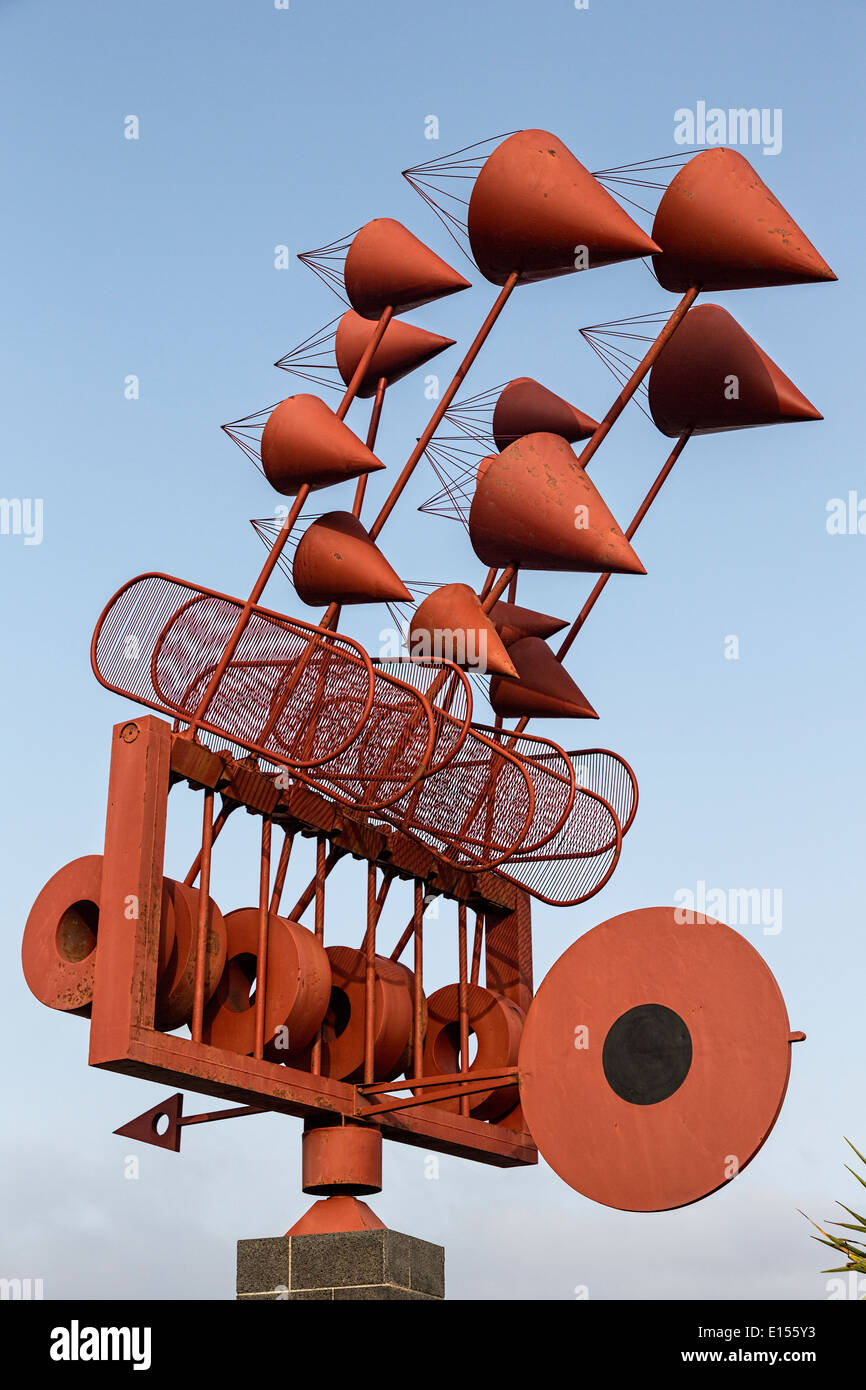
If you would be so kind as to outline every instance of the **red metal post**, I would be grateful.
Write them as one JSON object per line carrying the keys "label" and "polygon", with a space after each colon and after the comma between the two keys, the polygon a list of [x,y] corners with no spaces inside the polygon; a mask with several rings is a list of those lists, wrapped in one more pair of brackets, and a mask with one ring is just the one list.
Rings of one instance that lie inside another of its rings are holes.
{"label": "red metal post", "polygon": [[367,876],[367,926],[365,936],[365,1033],[364,1056],[364,1083],[371,1083],[374,1079],[375,1009],[375,952],[376,930],[376,866],[372,863],[368,863]]}
{"label": "red metal post", "polygon": [[258,938],[256,976],[255,1023],[255,1038],[254,1055],[258,1060],[263,1058],[267,997],[267,978],[268,956],[270,875],[271,837],[271,820],[263,815],[261,833]]}
{"label": "red metal post", "polygon": [[423,1072],[423,898],[424,885],[421,880],[415,878],[414,883],[413,927],[414,933],[413,1019],[413,1072],[415,1076],[421,1076]]}
{"label": "red metal post", "polygon": [[208,925],[211,854],[213,835],[213,815],[214,793],[211,788],[205,788],[204,797],[201,859],[201,867],[195,961],[193,1010],[191,1025],[191,1034],[193,1041],[200,1042],[202,1038]]}
{"label": "red metal post", "polygon": [[[313,881],[316,904],[315,909],[315,935],[320,944],[324,944],[325,890],[325,883],[329,870],[326,858],[326,841],[324,835],[317,836],[316,849],[316,873]],[[322,1031],[320,1026],[312,1047],[311,1058],[311,1070],[313,1075],[321,1075]],[[297,920],[296,916],[291,920]]]}
{"label": "red metal post", "polygon": [[[458,946],[459,968],[458,1000],[459,1022],[460,1074],[465,1075],[469,1069],[469,1026],[467,964],[467,930],[466,905],[461,902],[458,906]],[[469,1116],[470,1098],[466,1093],[460,1100],[460,1113],[464,1116]]]}

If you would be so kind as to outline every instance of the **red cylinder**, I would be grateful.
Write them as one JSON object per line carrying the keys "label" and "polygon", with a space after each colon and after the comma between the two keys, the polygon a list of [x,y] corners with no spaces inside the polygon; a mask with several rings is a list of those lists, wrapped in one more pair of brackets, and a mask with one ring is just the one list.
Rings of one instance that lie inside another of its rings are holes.
{"label": "red cylinder", "polygon": [[380,1191],[382,1186],[382,1136],[379,1128],[349,1124],[311,1128],[304,1132],[302,1144],[302,1186],[305,1193],[317,1195],[364,1195]]}

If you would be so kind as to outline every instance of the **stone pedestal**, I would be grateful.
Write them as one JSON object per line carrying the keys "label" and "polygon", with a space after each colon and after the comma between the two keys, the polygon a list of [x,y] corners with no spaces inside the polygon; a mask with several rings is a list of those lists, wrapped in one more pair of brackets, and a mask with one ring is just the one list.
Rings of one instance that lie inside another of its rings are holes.
{"label": "stone pedestal", "polygon": [[243,1301],[266,1300],[444,1300],[444,1248],[386,1228],[242,1240],[237,1243],[237,1299]]}

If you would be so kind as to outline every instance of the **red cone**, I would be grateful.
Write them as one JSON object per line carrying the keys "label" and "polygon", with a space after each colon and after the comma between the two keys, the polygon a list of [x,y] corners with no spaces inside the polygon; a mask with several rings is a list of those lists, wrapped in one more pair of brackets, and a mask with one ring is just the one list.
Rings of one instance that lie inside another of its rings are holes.
{"label": "red cone", "polygon": [[495,625],[503,642],[507,646],[523,637],[530,636],[548,638],[563,630],[567,625],[566,621],[499,599],[494,605],[489,614]]}
{"label": "red cone", "polygon": [[510,676],[516,675],[516,671],[490,617],[484,611],[476,593],[466,584],[448,584],[433,591],[418,607],[412,619],[409,637],[410,655],[416,659],[431,657],[450,660],[462,668]]}
{"label": "red cone", "polygon": [[598,492],[564,440],[555,434],[539,433],[523,437],[489,461],[476,486],[469,517],[470,539],[476,554],[485,565],[501,567],[513,563],[528,569],[577,572],[645,573],[644,568]]}
{"label": "red cone", "polygon": [[715,148],[699,152],[674,177],[661,199],[654,222],[653,237],[663,251],[652,258],[657,277],[664,289],[681,294],[692,285],[699,285],[705,292],[833,280],[837,277],[741,153],[731,149]]}
{"label": "red cone", "polygon": [[649,378],[649,403],[654,422],[663,434],[676,438],[687,429],[699,434],[806,420],[819,420],[823,417],[725,309],[707,303],[691,309],[654,364]]}
{"label": "red cone", "polygon": [[353,309],[365,318],[377,320],[389,304],[395,313],[407,311],[444,296],[469,288],[471,284],[399,222],[388,218],[379,218],[367,223],[355,234],[344,263],[344,278],[347,295]]}
{"label": "red cone", "polygon": [[316,519],[307,529],[296,549],[293,566],[293,581],[296,590],[303,603],[319,606],[331,603],[348,604],[412,600],[412,596],[359,521],[351,513],[336,511]]}
{"label": "red cone", "polygon": [[[368,398],[374,394],[380,378],[385,377],[389,386],[454,344],[455,340],[432,333],[402,320],[392,319],[388,325],[357,392],[359,397]],[[348,386],[375,328],[371,320],[349,310],[342,316],[336,332],[335,353],[338,368],[344,383]]]}
{"label": "red cone", "polygon": [[517,378],[507,385],[498,398],[493,417],[492,430],[497,448],[501,451],[523,435],[540,432],[555,433],[572,443],[591,437],[598,423],[562,398],[531,378]]}
{"label": "red cone", "polygon": [[654,253],[659,249],[556,136],[540,130],[525,130],[508,137],[487,159],[474,184],[468,211],[468,232],[473,255],[482,274],[495,284],[503,285],[511,272],[518,270],[523,283],[561,276],[582,268],[580,248],[585,248],[586,269]]}
{"label": "red cone", "polygon": [[597,714],[550,648],[538,637],[528,636],[514,643],[508,650],[518,671],[518,679],[512,680],[495,677],[490,682],[490,703],[496,714],[503,717],[599,718]]}
{"label": "red cone", "polygon": [[305,483],[315,490],[382,469],[384,466],[344,423],[316,396],[300,394],[288,398],[277,405],[266,422],[261,441],[261,460],[264,473],[275,490],[285,495],[295,495]]}

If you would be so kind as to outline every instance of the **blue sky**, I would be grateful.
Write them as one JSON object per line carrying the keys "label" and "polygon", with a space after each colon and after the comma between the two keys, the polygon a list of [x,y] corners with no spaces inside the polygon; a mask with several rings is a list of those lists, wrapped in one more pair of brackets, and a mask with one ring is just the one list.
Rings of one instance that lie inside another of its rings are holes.
{"label": "blue sky", "polygon": [[[547,729],[569,745],[600,742],[626,755],[638,774],[642,805],[611,884],[582,909],[534,913],[537,979],[573,939],[603,919],[698,887],[782,890],[782,931],[742,928],[779,978],[793,1026],[804,1030],[783,1115],[758,1160],[726,1191],[680,1212],[642,1217],[590,1205],[544,1168],[502,1173],[447,1159],[430,1181],[420,1152],[386,1145],[386,1188],[374,1204],[388,1224],[445,1244],[451,1295],[567,1299],[585,1285],[593,1297],[827,1297],[823,1260],[797,1207],[820,1219],[853,1195],[842,1134],[866,1146],[860,1078],[862,1056],[864,753],[862,709],[866,536],[827,533],[827,503],[866,490],[861,433],[863,281],[860,239],[863,9],[852,0],[816,9],[800,0],[732,0],[720,10],[681,0],[465,4],[293,0],[284,12],[266,0],[80,5],[0,3],[4,285],[3,496],[43,500],[43,543],[0,535],[5,671],[4,975],[6,1048],[2,1274],[44,1277],[46,1296],[232,1297],[235,1239],[283,1231],[301,1211],[298,1122],[269,1117],[193,1131],[180,1158],[145,1149],[138,1182],[123,1178],[124,1143],[110,1131],[162,1097],[162,1088],[86,1069],[86,1025],[40,1007],[20,975],[19,936],[38,888],[66,860],[102,849],[109,728],[132,707],[96,686],[87,657],[92,624],[108,596],[133,573],[157,568],[234,593],[246,593],[263,555],[247,518],[267,515],[279,499],[217,427],[298,388],[269,364],[341,310],[339,301],[293,257],[381,215],[399,218],[473,280],[473,290],[409,316],[466,344],[496,294],[467,264],[398,171],[497,133],[535,125],[555,132],[591,170],[673,151],[674,112],[697,105],[782,109],[782,152],[743,151],[836,271],[840,284],[728,294],[721,301],[825,415],[824,423],[693,440],[636,541],[648,576],[612,581],[568,662],[602,719],[592,726]],[[600,419],[616,389],[578,334],[580,326],[673,306],[638,262],[519,291],[470,376],[464,395],[518,375],[534,376]],[[473,581],[481,576],[461,527],[413,511],[437,486],[423,467],[382,539],[389,558],[405,575]],[[625,524],[664,458],[668,444],[632,406],[598,455],[592,478]],[[377,450],[391,471],[403,462],[430,409],[418,377],[390,393]],[[215,891],[224,911],[252,899],[251,827],[230,824]],[[521,598],[570,618],[592,581],[535,575],[521,582]],[[362,878],[335,874],[331,910],[359,940]],[[443,916],[430,967],[453,979],[452,923]],[[182,814],[167,871],[182,874],[191,856],[192,819]],[[371,643],[388,617],[376,611],[351,627]],[[267,601],[297,612],[289,584],[277,577]],[[382,934],[396,936],[408,908],[389,904]],[[291,248],[291,269],[274,269],[274,247]],[[391,483],[384,474],[370,482],[371,508]],[[124,139],[124,117],[139,117],[140,139]],[[439,117],[439,142],[423,138],[428,115]],[[739,637],[740,659],[725,660],[725,638]],[[123,396],[129,374],[140,378],[139,400]],[[367,407],[358,405],[348,422],[363,432]]]}

